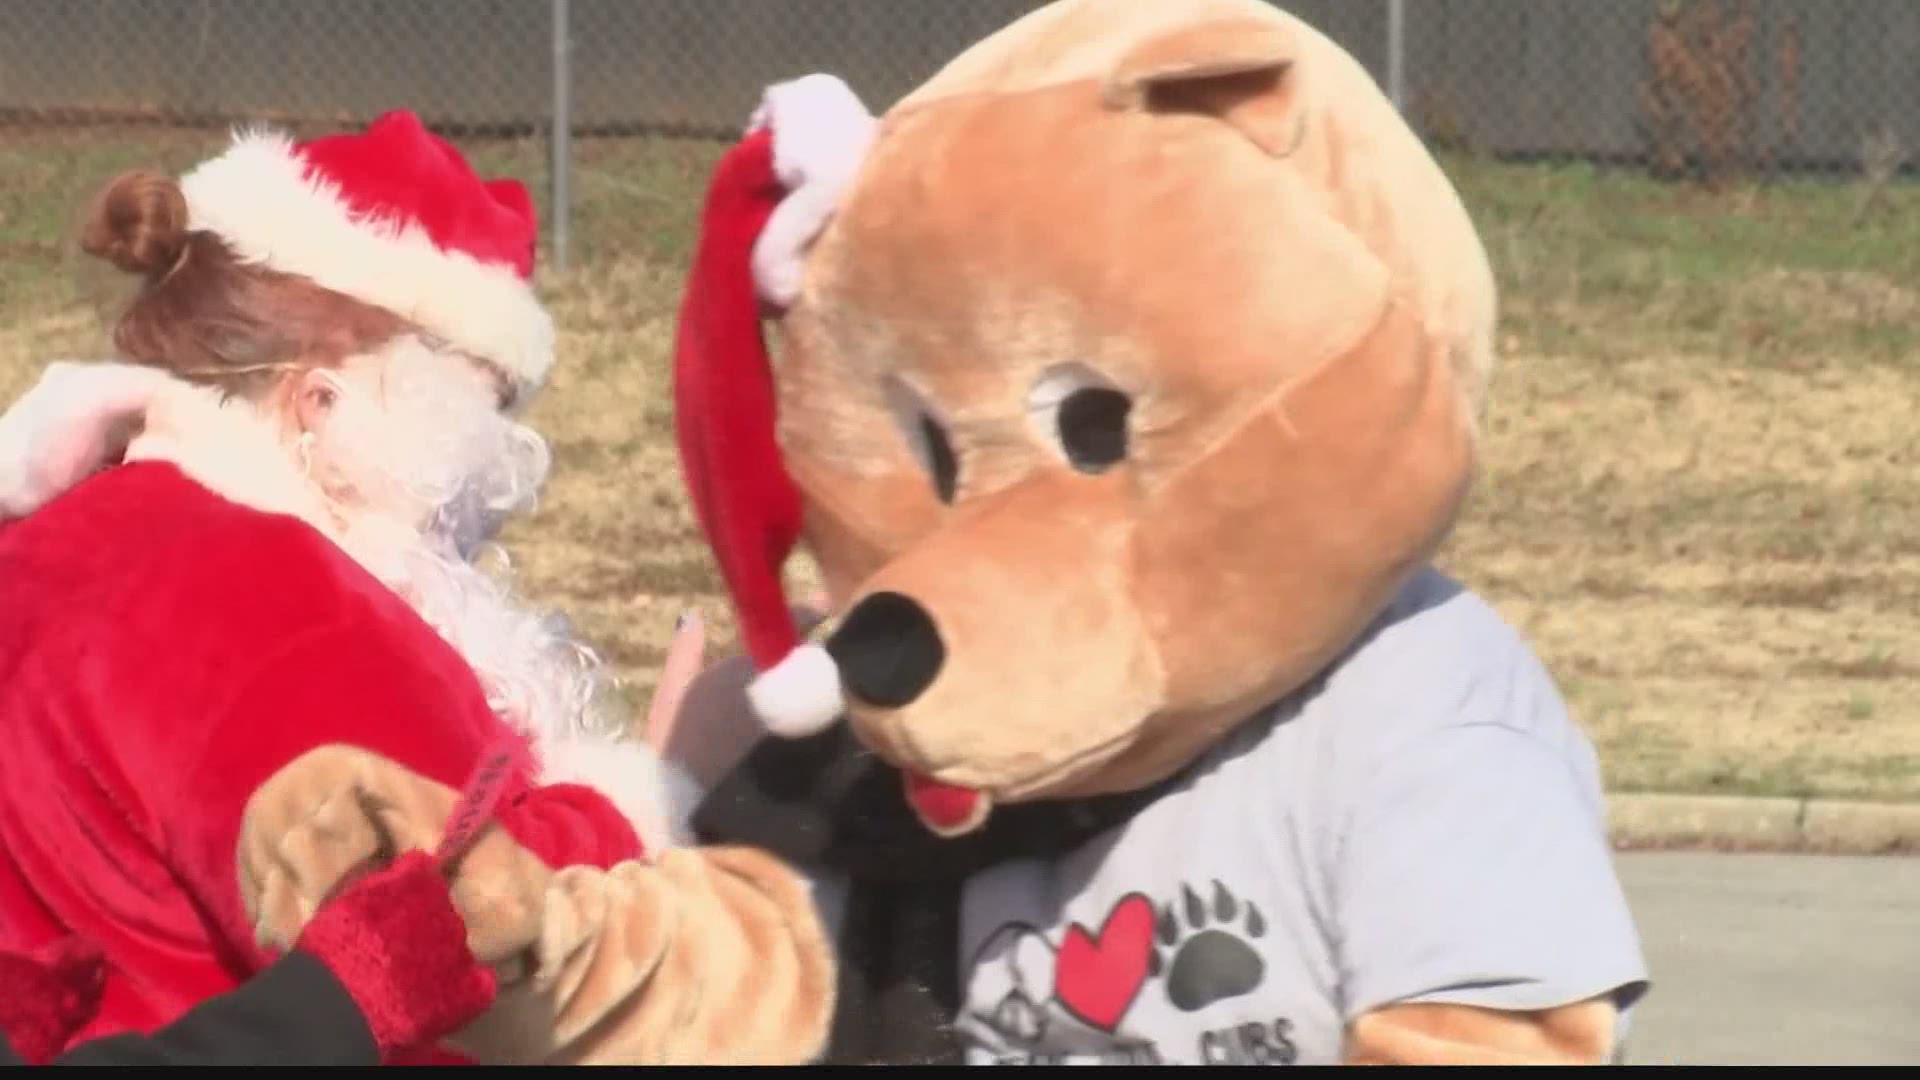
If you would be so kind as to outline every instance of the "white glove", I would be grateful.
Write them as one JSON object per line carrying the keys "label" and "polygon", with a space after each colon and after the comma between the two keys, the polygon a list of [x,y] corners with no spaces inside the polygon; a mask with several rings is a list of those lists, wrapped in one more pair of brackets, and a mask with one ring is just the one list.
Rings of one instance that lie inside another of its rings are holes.
{"label": "white glove", "polygon": [[171,380],[167,374],[155,368],[113,362],[62,362],[51,363],[35,385],[0,418],[0,522],[26,517],[112,461],[124,446],[125,438],[143,418],[154,395]]}

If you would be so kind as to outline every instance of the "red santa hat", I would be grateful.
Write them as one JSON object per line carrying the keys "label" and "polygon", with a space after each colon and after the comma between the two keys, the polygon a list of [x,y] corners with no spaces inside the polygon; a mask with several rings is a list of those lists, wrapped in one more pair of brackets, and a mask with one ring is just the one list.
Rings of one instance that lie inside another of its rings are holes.
{"label": "red santa hat", "polygon": [[297,143],[282,133],[259,130],[241,131],[223,154],[198,166],[180,180],[192,229],[215,233],[248,262],[310,279],[327,288],[392,312],[497,367],[515,383],[522,402],[544,382],[554,354],[552,322],[531,288],[537,233],[537,215],[525,186],[511,179],[482,180],[453,145],[434,135],[409,111],[392,111],[377,118],[365,131]]}
{"label": "red santa hat", "polygon": [[710,182],[678,328],[675,363],[675,411],[681,463],[696,514],[722,571],[749,653],[760,673],[748,689],[755,711],[770,730],[785,737],[809,734],[831,723],[843,708],[837,671],[823,647],[803,643],[783,589],[782,570],[801,533],[802,499],[783,462],[776,432],[776,397],[761,317],[783,311],[800,293],[806,249],[826,224],[869,146],[876,121],[848,87],[831,76],[815,75],[769,88],[743,139],[719,161]]}

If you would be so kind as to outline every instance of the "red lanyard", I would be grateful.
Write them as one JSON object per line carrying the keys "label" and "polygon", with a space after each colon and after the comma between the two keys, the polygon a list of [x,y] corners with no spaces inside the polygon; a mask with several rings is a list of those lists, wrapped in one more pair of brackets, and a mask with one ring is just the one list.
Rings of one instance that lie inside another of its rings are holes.
{"label": "red lanyard", "polygon": [[506,736],[484,754],[464,788],[451,816],[447,829],[433,856],[436,864],[443,868],[464,854],[492,818],[525,752],[519,736]]}

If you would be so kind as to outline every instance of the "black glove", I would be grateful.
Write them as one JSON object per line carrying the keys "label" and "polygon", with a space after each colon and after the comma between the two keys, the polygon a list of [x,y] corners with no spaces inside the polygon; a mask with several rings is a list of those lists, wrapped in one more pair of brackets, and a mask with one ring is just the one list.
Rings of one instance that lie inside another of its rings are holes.
{"label": "black glove", "polygon": [[906,801],[902,774],[861,745],[844,722],[803,740],[765,739],[714,786],[692,818],[700,842],[757,845],[798,864],[845,874],[849,887],[840,941],[840,996],[826,1064],[960,1064],[962,1055],[951,1026],[959,1010],[958,925],[963,880],[1005,859],[1061,856],[1124,822],[1160,795],[1173,780],[1151,789],[1097,799],[998,805],[982,830],[947,840],[925,828]]}

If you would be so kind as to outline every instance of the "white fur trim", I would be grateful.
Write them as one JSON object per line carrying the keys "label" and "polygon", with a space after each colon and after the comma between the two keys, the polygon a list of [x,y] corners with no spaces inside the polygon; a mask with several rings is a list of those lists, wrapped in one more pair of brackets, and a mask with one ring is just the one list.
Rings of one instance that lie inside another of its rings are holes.
{"label": "white fur trim", "polygon": [[322,177],[309,178],[289,136],[273,132],[241,132],[228,152],[197,167],[180,180],[193,229],[215,232],[244,259],[308,278],[324,287],[389,310],[502,367],[529,392],[542,384],[552,363],[554,331],[551,320],[530,287],[511,267],[486,265],[464,253],[442,250],[417,225],[371,220],[353,215],[334,184]]}
{"label": "white fur trim", "polygon": [[172,464],[191,479],[231,502],[263,512],[297,517],[338,543],[337,523],[316,488],[296,464],[283,435],[272,419],[241,398],[223,398],[217,390],[168,377],[153,395],[147,409],[145,429],[130,442],[123,459],[128,462],[158,461]]}
{"label": "white fur trim", "polygon": [[634,740],[579,736],[535,745],[542,764],[541,783],[573,783],[592,788],[612,803],[633,826],[650,858],[669,847],[691,843],[687,822],[699,800],[700,789],[690,776],[666,763],[648,747]]}
{"label": "white fur trim", "polygon": [[[154,368],[113,362],[61,362],[50,365],[38,384],[0,417],[0,522],[29,515],[114,461],[116,450],[122,462],[156,461],[170,463],[196,482],[231,502],[263,512],[297,517],[338,542],[337,524],[308,478],[300,472],[273,421],[242,399],[223,399],[217,390],[198,386]],[[123,424],[128,438],[123,451],[119,444]]]}
{"label": "white fur trim", "polygon": [[0,417],[0,521],[26,517],[109,463],[122,430],[143,417],[156,394],[171,380],[159,370],[130,364],[57,362],[49,366],[35,386]]}
{"label": "white fur trim", "polygon": [[[0,416],[0,521],[26,516],[79,483],[113,457],[116,424],[144,417],[146,427],[126,446],[125,461],[165,460],[225,498],[264,512],[292,515],[333,536],[329,515],[291,460],[272,423],[251,406],[146,367],[114,363],[61,363],[51,364],[37,385]],[[703,793],[692,776],[660,759],[649,747],[629,739],[531,729],[544,783],[582,783],[606,797],[632,825],[650,854],[692,842],[689,820]]]}
{"label": "white fur trim", "polygon": [[753,254],[754,275],[762,299],[778,307],[789,307],[799,295],[806,250],[825,227],[863,161],[878,123],[846,83],[830,75],[817,74],[769,87],[749,126],[749,131],[772,126],[776,175],[788,191],[756,242]]}
{"label": "white fur trim", "polygon": [[837,667],[824,648],[816,644],[808,644],[796,649],[775,666],[755,679],[747,690],[751,706],[771,733],[784,738],[798,738],[817,733],[831,725],[844,709]]}
{"label": "white fur trim", "polygon": [[[167,377],[148,405],[148,428],[129,445],[126,460],[165,460],[222,497],[263,512],[285,514],[303,520],[345,548],[349,547],[338,523],[288,453],[271,420],[240,399],[222,401],[216,392]],[[691,777],[661,761],[648,747],[633,741],[583,732],[571,726],[572,716],[542,715],[538,722],[508,714],[502,717],[531,737],[544,782],[576,782],[600,792],[630,822],[650,853],[690,842],[687,822],[699,800],[700,790]],[[382,577],[382,567],[366,560],[366,551],[348,551],[370,571]],[[374,527],[374,519],[364,519],[358,527]]]}

